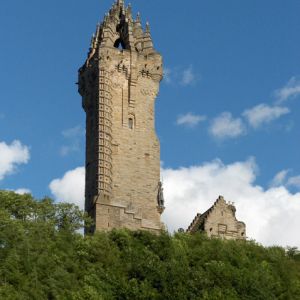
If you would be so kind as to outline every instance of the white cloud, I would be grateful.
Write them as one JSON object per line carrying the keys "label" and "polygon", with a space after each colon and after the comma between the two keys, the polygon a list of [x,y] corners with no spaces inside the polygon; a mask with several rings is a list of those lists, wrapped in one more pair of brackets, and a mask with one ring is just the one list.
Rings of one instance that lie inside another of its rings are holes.
{"label": "white cloud", "polygon": [[221,140],[224,139],[231,138],[235,138],[242,135],[246,133],[246,130],[244,125],[241,119],[239,118],[233,118],[231,113],[229,112],[223,112],[222,114],[217,117],[213,120],[209,129],[210,134],[214,137]]}
{"label": "white cloud", "polygon": [[279,172],[274,176],[274,177],[271,182],[271,186],[273,187],[277,187],[281,185],[284,185],[286,181],[288,173],[291,171],[289,170],[283,170]]}
{"label": "white cloud", "polygon": [[165,82],[169,84],[170,83],[172,82],[171,75],[172,72],[170,68],[164,68],[164,78]]}
{"label": "white cloud", "polygon": [[10,174],[16,171],[17,170],[17,166],[21,164],[25,164],[29,161],[30,157],[29,149],[28,147],[21,144],[21,142],[16,140],[17,141],[14,141],[9,145],[4,142],[0,142],[0,180],[3,180],[5,176]]}
{"label": "white cloud", "polygon": [[168,84],[180,84],[183,86],[187,86],[195,84],[199,77],[194,71],[192,66],[188,66],[190,67],[182,68],[178,67],[170,68],[164,68],[164,81]]}
{"label": "white cloud", "polygon": [[84,129],[80,126],[82,125],[80,125],[67,129],[63,131],[62,130],[62,135],[66,138],[76,138],[84,135],[85,133]]}
{"label": "white cloud", "polygon": [[184,70],[183,71],[182,75],[181,84],[184,86],[186,86],[194,84],[196,80],[196,76],[193,70],[192,66],[191,66]]}
{"label": "white cloud", "polygon": [[291,186],[295,187],[300,188],[300,176],[292,176],[294,177],[290,177],[287,181],[287,185],[289,186]]}
{"label": "white cloud", "polygon": [[237,218],[246,223],[247,229],[247,236],[260,242],[266,245],[271,245],[276,244],[284,246],[288,245],[300,247],[300,241],[298,230],[300,227],[300,193],[292,194],[283,186],[266,189],[254,183],[257,175],[257,167],[254,160],[252,159],[246,161],[233,163],[225,166],[219,159],[199,166],[177,169],[166,169],[162,172],[164,180],[166,208],[163,219],[171,232],[181,227],[186,229],[198,212],[203,213],[212,205],[219,195],[223,195],[227,201],[234,201],[237,208]]}
{"label": "white cloud", "polygon": [[85,133],[85,130],[80,126],[82,125],[79,125],[72,128],[67,129],[63,131],[62,132],[63,137],[66,139],[67,143],[67,145],[63,145],[60,149],[60,153],[62,156],[66,156],[72,152],[79,152],[81,148],[81,140]]}
{"label": "white cloud", "polygon": [[288,177],[288,174],[292,171],[290,170],[282,170],[276,174],[271,182],[271,186],[273,187],[284,186],[289,187],[300,188],[300,175]]}
{"label": "white cloud", "polygon": [[73,203],[77,205],[82,209],[84,208],[84,197],[85,175],[85,167],[79,167],[75,169],[67,172],[66,172],[62,178],[55,179],[50,183],[49,187],[56,200],[60,202],[64,202]]}
{"label": "white cloud", "polygon": [[[162,169],[166,204],[166,209],[163,215],[163,220],[171,232],[181,227],[186,229],[198,212],[202,213],[212,206],[219,195],[223,195],[227,201],[235,202],[238,220],[245,222],[247,227],[247,236],[265,245],[300,246],[300,240],[298,232],[300,225],[300,193],[291,193],[284,186],[272,187],[267,189],[255,184],[258,168],[254,159],[251,158],[245,161],[225,165],[218,159],[198,166],[176,169]],[[84,207],[84,187],[85,175],[84,168],[80,167],[66,173],[61,179],[57,179],[51,182],[50,188],[56,199],[77,204],[82,208]]]}
{"label": "white cloud", "polygon": [[31,194],[31,190],[25,188],[21,188],[14,191],[16,194],[24,195],[25,194]]}
{"label": "white cloud", "polygon": [[201,115],[197,115],[190,113],[186,113],[188,114],[178,116],[177,121],[177,125],[185,125],[189,127],[193,127],[197,125],[198,125],[198,123],[206,120],[207,119],[206,116]]}
{"label": "white cloud", "polygon": [[295,77],[292,77],[284,87],[275,91],[275,97],[276,97],[278,102],[281,103],[290,99],[296,98],[296,97],[300,96],[300,79]]}
{"label": "white cloud", "polygon": [[283,115],[287,114],[291,111],[286,107],[274,106],[270,106],[266,104],[260,104],[250,109],[244,111],[243,115],[247,120],[252,127],[254,128],[258,128],[264,124],[269,123],[274,120],[277,119]]}

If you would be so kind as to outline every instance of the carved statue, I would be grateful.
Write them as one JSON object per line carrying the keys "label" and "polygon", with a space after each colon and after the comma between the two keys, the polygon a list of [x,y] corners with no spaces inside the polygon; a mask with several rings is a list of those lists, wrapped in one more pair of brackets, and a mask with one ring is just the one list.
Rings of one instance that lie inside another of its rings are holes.
{"label": "carved statue", "polygon": [[158,184],[158,194],[157,199],[159,208],[163,210],[164,208],[164,200],[163,189],[163,185],[161,181]]}

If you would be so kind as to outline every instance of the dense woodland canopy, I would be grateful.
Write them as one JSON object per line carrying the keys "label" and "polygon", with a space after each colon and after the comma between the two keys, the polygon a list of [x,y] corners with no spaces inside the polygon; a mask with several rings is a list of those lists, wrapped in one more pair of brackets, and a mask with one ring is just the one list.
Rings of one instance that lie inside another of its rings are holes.
{"label": "dense woodland canopy", "polygon": [[187,299],[300,299],[300,256],[296,248],[285,249],[278,247],[264,248],[252,241],[224,241],[217,239],[209,239],[202,234],[191,235],[182,233],[171,236],[165,232],[158,236],[145,232],[132,232],[125,230],[118,230],[107,233],[98,233],[93,236],[84,236],[77,231],[83,227],[83,221],[90,222],[78,208],[70,204],[57,204],[48,198],[37,201],[29,195],[18,195],[12,192],[2,191],[0,195],[0,299],[105,299],[178,299],[182,300]]}

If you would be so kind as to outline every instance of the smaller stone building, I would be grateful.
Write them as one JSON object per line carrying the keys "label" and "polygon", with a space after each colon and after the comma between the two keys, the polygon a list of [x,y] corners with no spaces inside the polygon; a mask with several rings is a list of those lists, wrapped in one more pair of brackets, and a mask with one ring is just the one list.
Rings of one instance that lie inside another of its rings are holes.
{"label": "smaller stone building", "polygon": [[198,213],[188,228],[186,232],[193,233],[198,231],[202,231],[207,233],[208,237],[219,237],[225,239],[246,239],[246,224],[237,220],[235,215],[236,209],[233,203],[226,202],[222,196],[219,196],[212,207],[202,214]]}

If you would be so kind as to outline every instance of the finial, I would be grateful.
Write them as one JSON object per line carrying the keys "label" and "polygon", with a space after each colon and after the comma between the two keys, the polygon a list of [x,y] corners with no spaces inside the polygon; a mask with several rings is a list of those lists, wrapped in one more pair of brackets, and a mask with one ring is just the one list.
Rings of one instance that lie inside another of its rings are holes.
{"label": "finial", "polygon": [[141,22],[140,13],[139,12],[137,13],[136,22]]}
{"label": "finial", "polygon": [[131,4],[129,3],[126,9],[126,12],[131,15]]}
{"label": "finial", "polygon": [[150,33],[150,25],[148,21],[146,23],[146,33]]}
{"label": "finial", "polygon": [[118,0],[117,3],[118,5],[124,7],[125,6],[124,1],[125,0]]}
{"label": "finial", "polygon": [[95,41],[97,42],[99,38],[100,28],[100,24],[98,23],[96,27],[96,32]]}
{"label": "finial", "polygon": [[132,22],[132,20],[133,22],[132,17],[131,5],[130,2],[126,8],[125,13],[127,18]]}
{"label": "finial", "polygon": [[105,13],[104,18],[104,23],[106,23],[107,22],[109,17],[109,13]]}
{"label": "finial", "polygon": [[93,32],[91,39],[90,48],[94,48],[95,36],[95,35]]}

